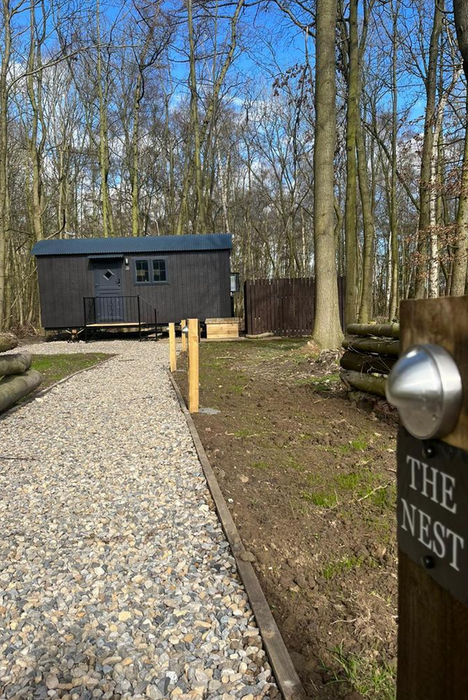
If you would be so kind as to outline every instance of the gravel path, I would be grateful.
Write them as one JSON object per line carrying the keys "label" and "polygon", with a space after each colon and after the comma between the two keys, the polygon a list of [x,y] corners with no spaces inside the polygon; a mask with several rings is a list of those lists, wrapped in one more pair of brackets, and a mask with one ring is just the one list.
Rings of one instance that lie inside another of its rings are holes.
{"label": "gravel path", "polygon": [[100,351],[119,354],[101,367],[82,373],[0,421],[0,698],[87,700],[96,698],[248,700],[279,697],[242,584],[215,512],[187,426],[167,376],[168,344],[111,341],[89,344],[50,343],[31,347],[32,352],[53,354]]}

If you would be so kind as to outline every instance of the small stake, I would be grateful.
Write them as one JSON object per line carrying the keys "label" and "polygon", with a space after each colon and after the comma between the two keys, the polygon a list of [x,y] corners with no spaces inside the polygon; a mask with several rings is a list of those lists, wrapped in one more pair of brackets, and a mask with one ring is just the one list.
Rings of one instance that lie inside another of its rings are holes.
{"label": "small stake", "polygon": [[198,319],[188,319],[188,356],[189,378],[189,409],[190,413],[197,413],[199,409],[199,323]]}
{"label": "small stake", "polygon": [[169,323],[169,334],[170,356],[170,368],[171,372],[176,371],[177,367],[176,347],[175,328],[175,323]]}

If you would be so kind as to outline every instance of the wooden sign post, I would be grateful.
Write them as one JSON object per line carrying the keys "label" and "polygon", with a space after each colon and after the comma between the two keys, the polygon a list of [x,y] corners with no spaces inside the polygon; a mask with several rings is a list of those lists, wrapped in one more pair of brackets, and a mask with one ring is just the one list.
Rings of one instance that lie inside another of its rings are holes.
{"label": "wooden sign post", "polygon": [[397,700],[468,700],[468,297],[446,297],[438,299],[404,301],[401,305],[401,353],[414,344],[429,343],[441,346],[451,354],[458,367],[463,385],[463,403],[459,420],[453,432],[442,440],[416,440],[401,427],[398,445],[398,472],[399,612]]}
{"label": "wooden sign post", "polygon": [[177,367],[176,345],[175,328],[175,323],[169,323],[169,335],[170,357],[170,371],[172,372],[176,371]]}
{"label": "wooden sign post", "polygon": [[199,323],[198,319],[188,319],[188,348],[189,402],[189,409],[190,413],[197,413],[199,409]]}
{"label": "wooden sign post", "polygon": [[[187,350],[187,336],[182,332],[181,332],[181,348],[182,352],[186,352]],[[180,323],[181,331],[182,331],[186,325],[186,320],[182,319]]]}

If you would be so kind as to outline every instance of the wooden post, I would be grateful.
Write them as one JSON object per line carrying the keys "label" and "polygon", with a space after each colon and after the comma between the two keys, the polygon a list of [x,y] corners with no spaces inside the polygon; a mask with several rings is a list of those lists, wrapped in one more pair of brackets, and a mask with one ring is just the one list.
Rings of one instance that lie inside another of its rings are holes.
{"label": "wooden post", "polygon": [[188,326],[189,331],[188,336],[188,341],[189,395],[189,409],[190,413],[196,413],[199,409],[199,323],[198,319],[188,319]]}
{"label": "wooden post", "polygon": [[187,337],[182,331],[183,329],[186,325],[186,320],[182,319],[180,323],[181,329],[181,341],[182,343],[181,348],[182,352],[186,352],[187,350]]}
{"label": "wooden post", "polygon": [[[434,580],[424,568],[399,549],[399,608],[397,700],[468,700],[468,599],[465,605]],[[468,450],[468,297],[445,297],[437,299],[404,301],[401,305],[401,340],[402,352],[417,343],[433,343],[443,347],[453,356],[461,375],[463,386],[463,406],[459,421],[454,431],[442,441],[463,450]],[[468,488],[466,493],[462,492],[462,502],[457,504],[458,510],[465,513],[468,506]],[[419,536],[424,539],[432,531],[433,521],[426,531],[427,520]],[[468,551],[462,548],[459,558],[466,562]],[[450,459],[444,466],[450,471]],[[433,441],[436,455],[438,441]],[[467,539],[468,533],[460,532],[462,536]],[[439,521],[438,526],[439,536],[442,527]],[[449,542],[449,552],[455,544]],[[441,463],[432,462],[439,468]],[[435,566],[442,565],[439,559]],[[428,502],[428,513],[432,505]],[[465,465],[468,471],[468,457]],[[456,536],[451,532],[452,541]]]}
{"label": "wooden post", "polygon": [[169,335],[170,357],[170,371],[173,372],[177,369],[176,344],[175,331],[175,323],[169,323]]}

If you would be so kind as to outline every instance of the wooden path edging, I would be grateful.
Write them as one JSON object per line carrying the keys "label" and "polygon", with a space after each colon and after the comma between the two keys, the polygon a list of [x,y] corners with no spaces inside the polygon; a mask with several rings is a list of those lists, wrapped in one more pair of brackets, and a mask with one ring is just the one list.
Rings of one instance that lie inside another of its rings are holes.
{"label": "wooden path edging", "polygon": [[246,555],[246,550],[227,505],[205,451],[193,420],[186,406],[180,390],[169,371],[169,377],[182,411],[185,417],[210,491],[223,529],[231,548],[239,574],[244,586],[256,620],[279,689],[285,700],[304,700],[306,696],[302,685],[273,616],[254,569],[251,563],[243,560],[242,555]]}
{"label": "wooden path edging", "polygon": [[23,401],[14,405],[0,414],[0,421],[21,409],[28,404],[39,398],[41,398],[55,388],[80,374],[97,368],[115,358],[118,354],[112,354],[111,356],[93,365],[84,368],[66,376],[31,396],[29,396]]}

